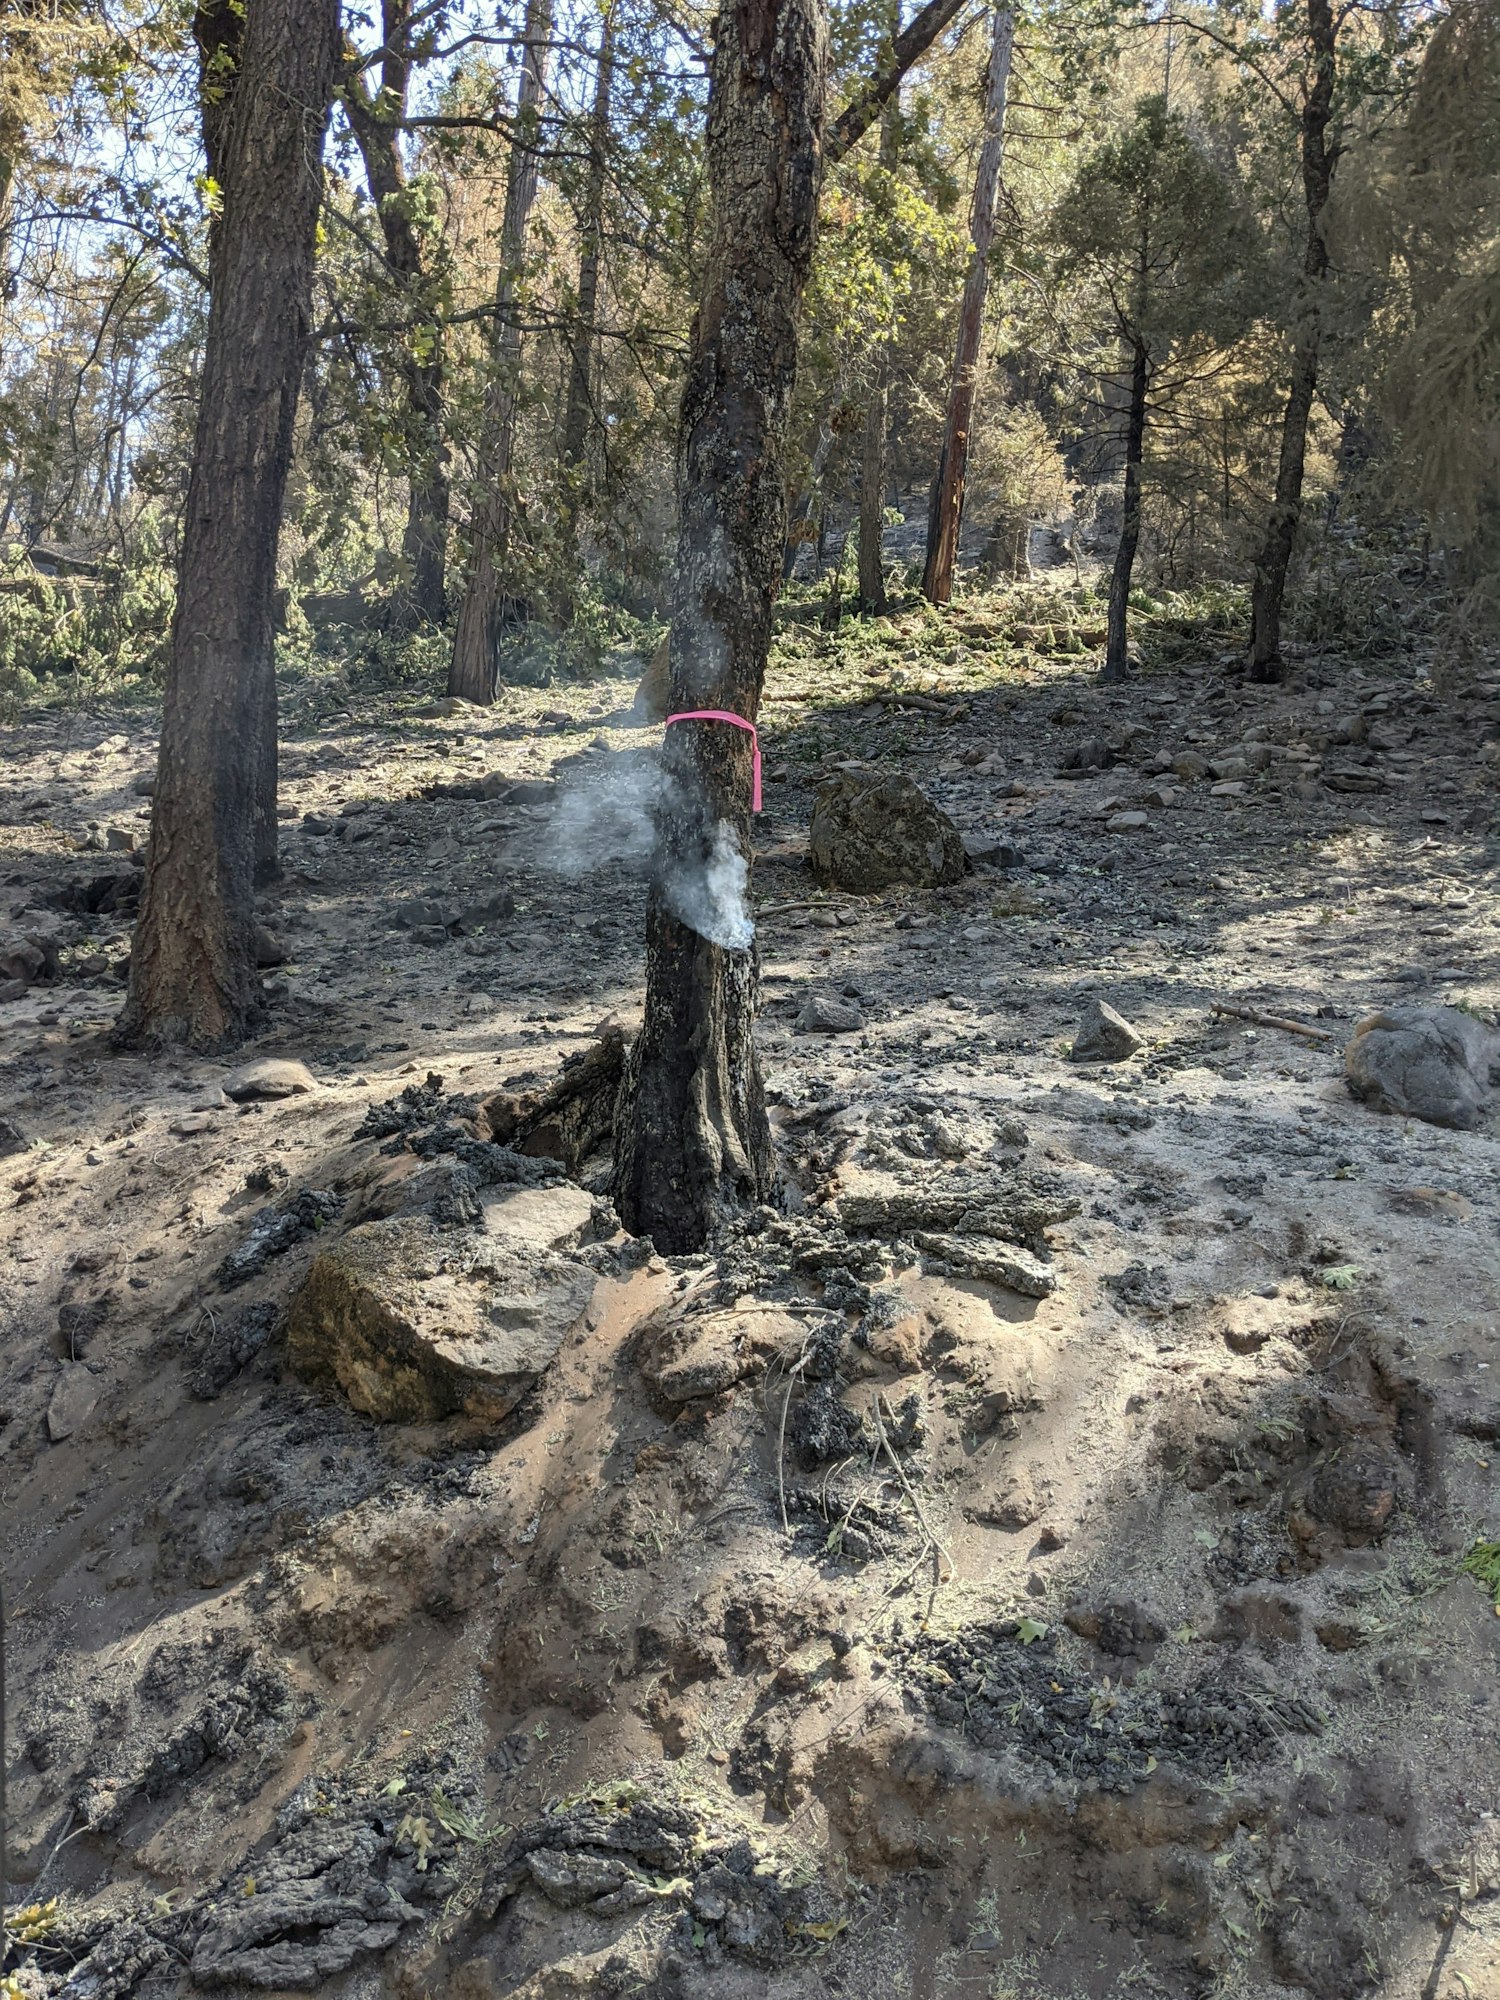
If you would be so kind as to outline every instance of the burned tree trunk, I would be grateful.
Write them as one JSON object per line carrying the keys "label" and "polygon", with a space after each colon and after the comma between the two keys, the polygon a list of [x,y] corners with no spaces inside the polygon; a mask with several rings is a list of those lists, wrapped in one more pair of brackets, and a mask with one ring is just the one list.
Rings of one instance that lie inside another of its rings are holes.
{"label": "burned tree trunk", "polygon": [[1121,532],[1111,576],[1108,599],[1106,655],[1101,678],[1108,684],[1128,679],[1128,602],[1134,563],[1139,543],[1142,514],[1142,469],[1147,397],[1150,373],[1148,349],[1139,336],[1132,340],[1132,365],[1125,445],[1124,489]]}
{"label": "burned tree trunk", "polygon": [[253,890],[267,730],[274,750],[274,569],[308,325],[322,155],[339,33],[337,0],[248,0],[234,86],[217,138],[222,206],[213,258],[209,318],[169,661],[149,854],[119,1039],[219,1048],[242,1036],[257,1006]]}
{"label": "burned tree trunk", "polygon": [[373,94],[359,74],[350,79],[341,93],[381,229],[387,267],[399,290],[403,308],[414,320],[401,361],[407,451],[409,455],[407,518],[403,534],[404,608],[415,619],[441,625],[446,612],[446,559],[450,498],[445,422],[446,368],[443,327],[437,309],[440,282],[429,269],[422,234],[414,217],[399,142],[411,81],[411,0],[384,0],[380,90]]}
{"label": "burned tree trunk", "polygon": [[1014,40],[1014,15],[1003,5],[995,13],[988,77],[984,133],[977,168],[971,222],[973,250],[963,294],[943,443],[931,501],[923,592],[934,605],[950,602],[958,549],[988,276],[988,261],[994,235],[996,202],[1003,151],[1003,129]]}
{"label": "burned tree trunk", "polygon": [[[712,234],[679,428],[680,530],[671,641],[672,711],[713,707],[754,721],[762,692],[785,529],[784,447],[797,359],[797,315],[813,254],[820,183],[827,40],[820,0],[727,0],[718,17],[707,131]],[[674,1253],[702,1245],[732,1205],[766,1198],[774,1181],[771,1142],[752,1030],[759,981],[754,935],[741,906],[750,848],[751,750],[746,731],[723,723],[690,722],[667,731],[655,877],[647,915],[645,1020],[631,1057],[616,1145],[615,1198],[627,1226]]]}
{"label": "burned tree trunk", "polygon": [[1320,356],[1324,289],[1330,262],[1323,226],[1337,156],[1327,143],[1336,73],[1337,24],[1329,0],[1307,0],[1309,40],[1313,57],[1313,76],[1301,113],[1301,162],[1307,223],[1302,282],[1287,402],[1283,415],[1274,498],[1253,581],[1249,679],[1264,684],[1281,680],[1280,633],[1282,605],[1302,509],[1307,434],[1316,390]]}
{"label": "burned tree trunk", "polygon": [[505,569],[515,511],[513,461],[521,360],[521,334],[516,312],[516,296],[538,176],[537,139],[551,25],[551,0],[527,0],[515,135],[511,147],[501,236],[491,383],[484,413],[469,538],[469,562],[448,674],[447,693],[484,705],[493,702],[505,583]]}
{"label": "burned tree trunk", "polygon": [[[579,518],[588,501],[588,440],[593,418],[594,369],[597,346],[596,326],[604,236],[604,214],[615,60],[613,10],[606,0],[601,23],[601,37],[589,131],[589,164],[581,218],[576,320],[570,352],[568,385],[561,444],[561,461],[566,474],[565,529],[568,544],[563,568],[570,574],[577,568]],[[566,622],[571,622],[572,606],[569,602]]]}

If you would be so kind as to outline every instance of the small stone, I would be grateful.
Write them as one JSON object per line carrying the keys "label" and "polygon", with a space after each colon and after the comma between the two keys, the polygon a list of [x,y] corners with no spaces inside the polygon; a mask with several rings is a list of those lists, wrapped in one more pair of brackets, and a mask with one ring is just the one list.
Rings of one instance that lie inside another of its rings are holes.
{"label": "small stone", "polygon": [[198,1112],[190,1112],[177,1115],[170,1121],[169,1129],[174,1135],[183,1137],[194,1136],[212,1129],[214,1121],[210,1114]]}
{"label": "small stone", "polygon": [[257,924],[254,931],[254,949],[257,968],[266,969],[284,964],[289,956],[288,947],[265,926]]}
{"label": "small stone", "polygon": [[436,928],[446,930],[450,920],[446,909],[439,902],[423,899],[408,899],[397,904],[390,920],[394,927],[414,931]]}
{"label": "small stone", "polygon": [[148,799],[154,797],[156,786],[156,775],[153,770],[138,775],[130,781],[129,790],[134,795]]}
{"label": "small stone", "polygon": [[21,1127],[14,1121],[8,1118],[0,1118],[0,1159],[27,1152],[29,1148],[29,1143]]}
{"label": "small stone", "polygon": [[460,935],[467,936],[479,931],[488,930],[513,918],[516,911],[515,896],[508,888],[496,892],[487,899],[464,908],[450,926]]}
{"label": "small stone", "polygon": [[1210,796],[1217,798],[1236,798],[1244,795],[1247,790],[1246,783],[1237,779],[1213,784],[1210,788]]}
{"label": "small stone", "polygon": [[1159,785],[1146,794],[1147,803],[1158,808],[1168,808],[1175,804],[1177,797],[1175,787]]}
{"label": "small stone", "polygon": [[140,843],[138,832],[133,828],[110,827],[106,833],[106,845],[108,851],[134,853]]}
{"label": "small stone", "polygon": [[225,1079],[223,1087],[226,1096],[237,1102],[255,1099],[281,1099],[318,1090],[318,1082],[306,1065],[293,1059],[279,1058],[262,1058],[242,1067]]}
{"label": "small stone", "polygon": [[865,1025],[859,1006],[839,998],[824,994],[809,994],[798,1013],[795,1024],[799,1031],[817,1033],[843,1033],[859,1031]]}
{"label": "small stone", "polygon": [[1198,753],[1189,751],[1180,754],[1173,759],[1170,768],[1177,777],[1185,781],[1195,781],[1208,776],[1209,766],[1207,760]]}
{"label": "small stone", "polygon": [[57,1443],[69,1438],[87,1421],[102,1396],[103,1384],[85,1364],[67,1362],[60,1372],[49,1401],[46,1421],[50,1441]]}
{"label": "small stone", "polygon": [[1106,1002],[1092,998],[1086,1005],[1071,1051],[1071,1061],[1115,1063],[1125,1060],[1145,1047],[1145,1040],[1128,1021]]}
{"label": "small stone", "polygon": [[1149,816],[1145,811],[1127,810],[1114,813],[1105,821],[1105,831],[1117,833],[1137,831],[1146,827],[1149,823]]}
{"label": "small stone", "polygon": [[303,815],[302,824],[304,831],[313,836],[325,836],[333,833],[335,824],[332,819],[315,813],[308,813]]}
{"label": "small stone", "polygon": [[1243,780],[1247,775],[1247,762],[1243,756],[1225,756],[1211,760],[1208,767],[1209,775],[1217,780],[1236,782]]}

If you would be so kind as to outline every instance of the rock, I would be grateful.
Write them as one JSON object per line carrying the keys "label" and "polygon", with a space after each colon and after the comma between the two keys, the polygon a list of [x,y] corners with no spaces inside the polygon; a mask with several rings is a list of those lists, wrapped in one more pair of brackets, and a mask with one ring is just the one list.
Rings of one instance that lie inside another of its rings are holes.
{"label": "rock", "polygon": [[834,1033],[854,1032],[863,1028],[864,1019],[858,1006],[835,996],[814,993],[807,996],[796,1018],[795,1025],[801,1032]]}
{"label": "rock", "polygon": [[1118,760],[1118,753],[1110,742],[1101,736],[1084,739],[1066,753],[1059,767],[1059,773],[1079,777],[1112,768]]}
{"label": "rock", "polygon": [[1316,1470],[1304,1501],[1305,1511],[1314,1521],[1337,1531],[1347,1543],[1361,1546],[1381,1539],[1390,1526],[1399,1491],[1400,1468],[1393,1452],[1379,1444],[1356,1442],[1346,1446]]}
{"label": "rock", "polygon": [[845,770],[818,791],[809,833],[809,861],[821,883],[859,893],[876,892],[898,884],[929,888],[961,880],[967,865],[962,838],[952,820],[904,776]]}
{"label": "rock", "polygon": [[241,1067],[224,1080],[223,1088],[227,1097],[236,1102],[257,1099],[281,1099],[318,1090],[318,1082],[306,1065],[294,1059],[278,1058],[261,1058]]}
{"label": "rock", "polygon": [[490,1238],[454,1237],[422,1217],[399,1217],[357,1226],[316,1258],[290,1309],[287,1354],[291,1367],[310,1381],[340,1388],[355,1408],[380,1421],[427,1422],[458,1414],[498,1422],[521,1400],[587,1310],[594,1291],[595,1275],[584,1266],[550,1254],[519,1259]]}
{"label": "rock", "polygon": [[49,1401],[46,1420],[49,1438],[54,1443],[68,1439],[88,1420],[103,1393],[103,1382],[84,1363],[70,1362],[64,1365],[57,1379]]}
{"label": "rock", "polygon": [[1176,802],[1177,792],[1172,786],[1158,785],[1146,794],[1147,803],[1160,808],[1169,808]]}
{"label": "rock", "polygon": [[1211,759],[1208,767],[1209,775],[1216,780],[1236,782],[1244,780],[1249,769],[1245,757],[1232,755]]}
{"label": "rock", "polygon": [[912,1239],[918,1248],[941,1260],[950,1270],[998,1285],[1035,1300],[1048,1297],[1059,1287],[1056,1272],[1040,1258],[1023,1249],[998,1244],[992,1240],[921,1230],[913,1232]]}
{"label": "rock", "polygon": [[508,1190],[483,1199],[483,1230],[507,1251],[523,1256],[575,1248],[583,1241],[593,1222],[594,1198],[584,1189],[566,1182],[542,1188]]}
{"label": "rock", "polygon": [[303,815],[302,824],[305,832],[313,836],[327,836],[334,832],[335,822],[330,818],[312,812]]}
{"label": "rock", "polygon": [[453,921],[451,926],[459,935],[466,936],[489,929],[514,917],[516,910],[515,897],[509,889],[504,889],[477,903],[465,907]]}
{"label": "rock", "polygon": [[1073,1062],[1098,1062],[1111,1063],[1123,1061],[1145,1047],[1145,1040],[1124,1017],[1106,1002],[1096,999],[1087,1001],[1069,1057]]}
{"label": "rock", "polygon": [[1214,783],[1210,788],[1210,797],[1232,799],[1245,795],[1247,788],[1246,784],[1238,779]]}
{"label": "rock", "polygon": [[1257,1582],[1233,1590],[1221,1601],[1217,1622],[1210,1636],[1217,1640],[1275,1645],[1285,1643],[1294,1644],[1301,1638],[1303,1610],[1297,1599],[1284,1589],[1272,1583]]}
{"label": "rock", "polygon": [[634,1342],[635,1357],[643,1377],[665,1402],[677,1404],[721,1393],[780,1353],[800,1351],[807,1327],[789,1314],[765,1308],[747,1311],[735,1310],[650,1322]]}
{"label": "rock", "polygon": [[170,1121],[168,1129],[173,1135],[185,1137],[198,1135],[212,1129],[215,1120],[208,1112],[195,1112],[180,1113]]}
{"label": "rock", "polygon": [[290,955],[288,946],[273,934],[265,925],[256,924],[254,931],[254,950],[257,969],[266,969],[284,964]]}
{"label": "rock", "polygon": [[1145,811],[1127,810],[1112,814],[1105,822],[1105,830],[1109,832],[1131,832],[1145,828],[1150,821]]}
{"label": "rock", "polygon": [[149,771],[140,774],[130,781],[129,788],[130,792],[138,797],[150,798],[154,797],[156,786],[156,775],[154,771]]}
{"label": "rock", "polygon": [[1064,1614],[1064,1622],[1072,1631],[1098,1645],[1101,1651],[1119,1658],[1137,1657],[1149,1660],[1156,1647],[1166,1639],[1169,1627],[1164,1613],[1153,1603],[1123,1598],[1094,1603],[1074,1603]]}
{"label": "rock", "polygon": [[6,1118],[0,1118],[0,1159],[29,1151],[29,1143],[21,1127],[13,1120]]}
{"label": "rock", "polygon": [[1349,1093],[1372,1108],[1460,1130],[1475,1129],[1487,1107],[1495,1065],[1500,1058],[1500,1037],[1457,1009],[1408,1006],[1379,1011],[1359,1023],[1345,1051],[1345,1076]]}
{"label": "rock", "polygon": [[51,939],[33,934],[0,938],[0,981],[17,983],[23,991],[32,985],[53,983],[60,977],[60,964],[57,946]]}
{"label": "rock", "polygon": [[1004,869],[1016,868],[1022,864],[1023,856],[1020,850],[997,834],[972,832],[963,836],[964,850],[971,863]]}
{"label": "rock", "polygon": [[407,899],[397,904],[390,921],[395,928],[418,931],[436,928],[446,931],[451,918],[445,907],[436,901],[424,899]]}
{"label": "rock", "polygon": [[106,847],[108,851],[130,853],[134,853],[140,844],[140,838],[136,829],[116,827],[109,827],[106,832]]}
{"label": "rock", "polygon": [[1188,751],[1180,754],[1173,759],[1170,767],[1174,775],[1185,781],[1196,781],[1208,776],[1209,766],[1208,761],[1197,752]]}

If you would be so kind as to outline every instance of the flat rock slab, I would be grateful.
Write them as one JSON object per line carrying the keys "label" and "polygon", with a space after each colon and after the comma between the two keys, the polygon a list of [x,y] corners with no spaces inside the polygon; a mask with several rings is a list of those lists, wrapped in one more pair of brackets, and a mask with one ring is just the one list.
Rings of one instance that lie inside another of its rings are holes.
{"label": "flat rock slab", "polygon": [[594,1198],[579,1186],[566,1185],[506,1191],[483,1201],[483,1229],[503,1248],[521,1257],[575,1248],[583,1241],[593,1221]]}
{"label": "flat rock slab", "polygon": [[293,1059],[263,1058],[241,1067],[224,1080],[222,1087],[226,1096],[235,1101],[258,1099],[280,1099],[312,1092],[319,1088],[318,1082],[306,1065]]}
{"label": "flat rock slab", "polygon": [[84,1425],[101,1398],[104,1386],[102,1379],[81,1363],[64,1364],[52,1392],[46,1417],[49,1439],[55,1443],[64,1441]]}
{"label": "flat rock slab", "polygon": [[360,1225],[318,1255],[291,1306],[287,1358],[295,1371],[311,1381],[339,1388],[354,1408],[379,1421],[427,1422],[458,1414],[495,1422],[510,1412],[542,1373],[589,1307],[596,1281],[593,1271],[575,1261],[531,1249],[522,1257],[501,1242],[443,1231],[425,1217],[401,1216]]}

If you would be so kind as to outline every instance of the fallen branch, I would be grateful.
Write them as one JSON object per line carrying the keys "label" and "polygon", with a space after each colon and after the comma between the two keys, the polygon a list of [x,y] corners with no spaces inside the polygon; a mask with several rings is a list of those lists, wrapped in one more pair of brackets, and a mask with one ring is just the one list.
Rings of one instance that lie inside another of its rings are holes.
{"label": "fallen branch", "polygon": [[1291,1033],[1311,1040],[1324,1041],[1336,1039],[1333,1031],[1315,1027],[1309,1024],[1255,1009],[1215,1001],[1210,1007],[1213,1015],[1241,1020],[1259,1026]]}
{"label": "fallen branch", "polygon": [[881,1418],[881,1406],[883,1399],[877,1396],[872,1411],[880,1444],[891,1464],[925,1538],[925,1545],[913,1569],[920,1565],[930,1548],[936,1559],[935,1568],[937,1583],[944,1581],[942,1566],[946,1560],[950,1577],[956,1571],[956,1565],[950,1551],[933,1530],[892,1445]]}

